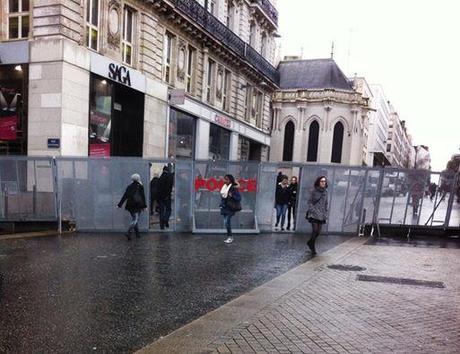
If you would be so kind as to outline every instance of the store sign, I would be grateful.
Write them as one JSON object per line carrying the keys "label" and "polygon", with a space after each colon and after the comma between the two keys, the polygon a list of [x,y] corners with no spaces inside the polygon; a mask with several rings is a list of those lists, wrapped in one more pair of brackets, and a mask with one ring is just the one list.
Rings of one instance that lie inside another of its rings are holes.
{"label": "store sign", "polygon": [[[195,177],[195,191],[197,192],[201,190],[201,189],[205,189],[211,192],[216,191],[220,191],[225,182],[223,178],[216,179],[212,177],[205,179],[199,176]],[[257,191],[257,179],[248,179],[240,178],[236,180],[239,184],[239,192],[248,192],[253,193]]]}
{"label": "store sign", "polygon": [[113,63],[110,63],[108,68],[109,72],[108,73],[108,77],[113,80],[121,83],[131,87],[131,83],[130,72],[127,68],[123,66],[119,66]]}
{"label": "store sign", "polygon": [[108,143],[91,143],[90,146],[89,151],[89,155],[92,157],[110,157],[111,153],[110,144]]}
{"label": "store sign", "polygon": [[146,89],[146,77],[140,72],[131,68],[127,67],[120,63],[117,63],[107,57],[91,52],[91,72],[137,90],[145,93]]}
{"label": "store sign", "polygon": [[214,120],[214,122],[226,128],[231,129],[232,125],[232,123],[231,119],[224,116],[215,115]]}
{"label": "store sign", "polygon": [[10,116],[2,117],[0,119],[0,140],[5,140],[9,141],[16,140],[17,138],[17,126],[18,118],[15,114]]}

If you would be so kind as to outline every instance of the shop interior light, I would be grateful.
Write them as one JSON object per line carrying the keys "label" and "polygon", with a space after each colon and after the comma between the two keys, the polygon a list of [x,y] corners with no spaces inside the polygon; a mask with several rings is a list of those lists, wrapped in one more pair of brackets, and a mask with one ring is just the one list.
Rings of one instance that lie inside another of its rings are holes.
{"label": "shop interior light", "polygon": [[107,83],[107,81],[105,79],[100,82],[104,85],[108,84]]}
{"label": "shop interior light", "polygon": [[14,69],[17,71],[22,71],[22,66],[20,65],[16,65]]}

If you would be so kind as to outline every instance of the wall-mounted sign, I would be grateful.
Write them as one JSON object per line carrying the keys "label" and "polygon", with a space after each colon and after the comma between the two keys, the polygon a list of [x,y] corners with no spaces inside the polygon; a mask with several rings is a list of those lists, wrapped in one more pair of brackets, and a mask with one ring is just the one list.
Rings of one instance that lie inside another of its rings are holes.
{"label": "wall-mounted sign", "polygon": [[[209,178],[205,179],[199,176],[195,177],[195,191],[200,191],[201,189],[205,189],[209,191],[219,191],[225,183],[223,178],[215,179],[217,178]],[[252,193],[257,191],[257,179],[253,178],[251,179],[237,178],[239,185],[239,191]]]}
{"label": "wall-mounted sign", "polygon": [[48,138],[47,140],[47,144],[48,148],[60,148],[60,138]]}
{"label": "wall-mounted sign", "polygon": [[226,128],[231,129],[232,127],[232,123],[231,119],[224,116],[221,116],[216,114],[214,118],[214,122],[215,122],[220,125]]}
{"label": "wall-mounted sign", "polygon": [[109,58],[92,52],[90,53],[91,59],[91,72],[137,90],[145,93],[146,89],[146,78],[142,73],[134,69],[128,67],[120,63],[115,62]]}
{"label": "wall-mounted sign", "polygon": [[169,100],[170,104],[175,105],[183,105],[185,102],[185,90],[183,89],[171,89],[169,93]]}

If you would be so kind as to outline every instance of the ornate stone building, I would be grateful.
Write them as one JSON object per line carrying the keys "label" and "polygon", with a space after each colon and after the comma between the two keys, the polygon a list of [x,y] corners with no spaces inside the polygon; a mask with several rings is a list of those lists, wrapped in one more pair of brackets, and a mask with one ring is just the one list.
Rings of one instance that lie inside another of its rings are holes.
{"label": "ornate stone building", "polygon": [[354,89],[351,83],[332,59],[318,59],[316,60],[295,60],[283,61],[279,64],[280,80],[280,90],[275,93],[273,101],[274,116],[273,120],[271,161],[281,161],[331,163],[350,165],[363,165],[368,119],[368,99],[364,97]]}
{"label": "ornate stone building", "polygon": [[270,98],[280,81],[274,65],[278,12],[269,0],[11,0],[1,2],[0,77],[2,113],[0,124],[0,147],[3,154],[94,156],[130,156],[217,159],[267,159],[270,142]]}

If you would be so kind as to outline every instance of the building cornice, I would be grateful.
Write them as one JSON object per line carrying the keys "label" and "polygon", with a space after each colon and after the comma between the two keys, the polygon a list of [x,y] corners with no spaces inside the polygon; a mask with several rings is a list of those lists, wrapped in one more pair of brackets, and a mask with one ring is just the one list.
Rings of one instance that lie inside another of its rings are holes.
{"label": "building cornice", "polygon": [[320,90],[286,90],[276,91],[273,95],[273,103],[294,103],[298,104],[302,102],[311,103],[329,103],[327,102],[344,104],[353,105],[362,109],[372,110],[369,106],[369,99],[356,92],[342,90],[328,89],[322,89]]}

